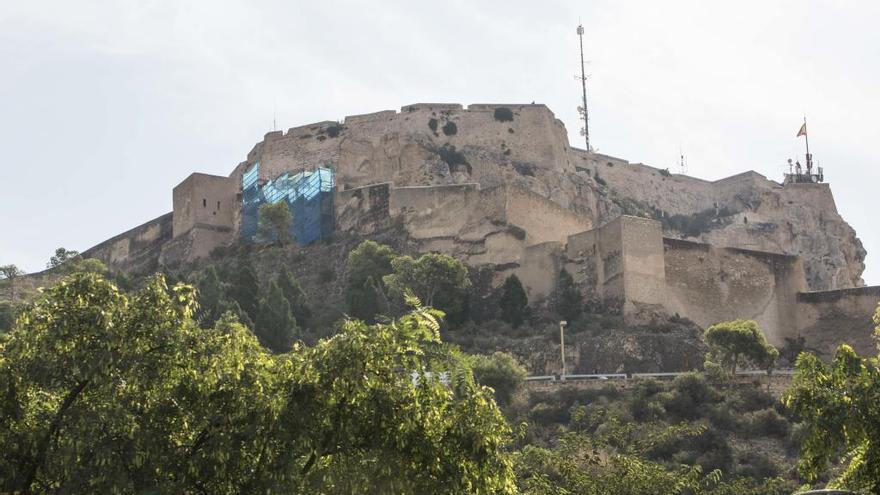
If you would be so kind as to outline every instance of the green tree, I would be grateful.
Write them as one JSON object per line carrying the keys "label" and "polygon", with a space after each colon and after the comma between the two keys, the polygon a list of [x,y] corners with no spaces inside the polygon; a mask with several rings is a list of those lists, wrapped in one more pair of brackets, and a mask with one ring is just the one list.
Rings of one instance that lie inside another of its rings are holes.
{"label": "green tree", "polygon": [[259,280],[252,264],[249,259],[241,260],[233,273],[228,295],[231,301],[235,301],[248,316],[250,320],[255,321],[258,313],[260,297],[260,289]]}
{"label": "green tree", "polygon": [[15,302],[17,296],[16,289],[16,279],[26,273],[14,264],[0,266],[0,280],[7,280],[10,286],[10,298],[12,302]]}
{"label": "green tree", "polygon": [[528,300],[527,295],[519,279],[516,275],[511,275],[505,281],[502,288],[502,295],[499,302],[499,306],[501,311],[501,319],[509,323],[515,328],[519,327],[528,315]]}
{"label": "green tree", "polygon": [[292,315],[301,326],[306,326],[312,314],[309,302],[308,297],[297,279],[292,276],[287,266],[283,265],[277,277],[277,282],[290,305]]}
{"label": "green tree", "polygon": [[195,319],[202,327],[209,328],[214,326],[214,324],[227,309],[224,303],[223,286],[215,267],[211,265],[205,271],[198,284],[198,297],[199,307],[195,315]]}
{"label": "green tree", "polygon": [[81,256],[77,256],[70,259],[62,266],[65,273],[92,273],[104,275],[109,271],[107,267],[101,260],[94,258],[82,258]]}
{"label": "green tree", "polygon": [[266,203],[259,206],[258,215],[258,236],[265,241],[276,241],[281,245],[289,243],[292,239],[291,229],[293,224],[293,216],[286,201],[279,201],[275,203]]}
{"label": "green tree", "polygon": [[571,322],[577,320],[581,315],[583,308],[583,296],[568,271],[563,268],[560,272],[558,278],[556,292],[556,310],[558,315],[564,320]]}
{"label": "green tree", "polygon": [[[214,329],[201,329],[190,319],[196,305],[194,289],[182,284],[169,289],[160,275],[152,278],[140,292],[128,296],[96,274],[75,274],[49,289],[20,319],[21,325],[0,341],[0,390],[5,398],[0,406],[0,493],[288,493],[513,494],[515,489],[508,449],[511,433],[487,388],[476,386],[466,365],[439,343],[436,311],[418,308],[394,323],[370,326],[355,320],[344,322],[338,334],[311,347],[296,346],[289,354],[272,355],[260,346],[252,333],[229,317],[221,318]],[[408,370],[448,371],[453,378],[448,386],[435,379],[414,383]]]}
{"label": "green tree", "polygon": [[755,321],[749,320],[734,320],[736,321],[722,322],[711,326],[704,332],[704,337],[709,347],[707,361],[728,367],[731,375],[735,375],[738,366],[742,363],[750,363],[763,369],[771,369],[779,355],[778,350],[768,342]]}
{"label": "green tree", "polygon": [[383,277],[393,272],[391,262],[398,254],[388,246],[367,240],[363,242],[350,252],[347,258],[347,278],[345,296],[349,315],[356,318],[371,321],[380,313],[389,311],[383,281]]}
{"label": "green tree", "polygon": [[476,382],[482,385],[492,387],[495,392],[496,400],[503,405],[509,404],[514,394],[520,389],[527,375],[526,371],[511,354],[497,351],[490,356],[480,355],[473,355],[468,357]]}
{"label": "green tree", "polygon": [[435,307],[443,311],[453,319],[457,319],[463,314],[466,292],[471,285],[466,266],[460,260],[444,254],[434,253],[427,253],[416,259],[406,255],[395,258],[391,263],[393,272],[382,279],[392,295],[402,299],[409,291],[427,306]]}
{"label": "green tree", "polygon": [[[783,399],[785,405],[806,421],[807,429],[801,444],[801,454],[798,466],[801,474],[808,482],[815,483],[826,469],[830,460],[836,459],[842,450],[846,466],[829,486],[867,493],[880,493],[880,360],[858,356],[849,345],[840,345],[830,367],[813,354],[804,352],[798,358],[792,384]],[[880,306],[873,319],[878,326],[876,332],[880,336]]]}
{"label": "green tree", "polygon": [[279,353],[286,352],[290,350],[295,340],[299,335],[299,328],[295,319],[292,315],[290,305],[278,283],[273,281],[270,285],[267,295],[260,303],[259,313],[255,322],[255,332],[261,343],[274,352]]}
{"label": "green tree", "polygon": [[73,250],[68,250],[64,247],[60,247],[56,249],[55,254],[51,256],[47,264],[47,268],[51,269],[60,266],[68,261],[73,259],[79,256],[81,254],[77,251]]}

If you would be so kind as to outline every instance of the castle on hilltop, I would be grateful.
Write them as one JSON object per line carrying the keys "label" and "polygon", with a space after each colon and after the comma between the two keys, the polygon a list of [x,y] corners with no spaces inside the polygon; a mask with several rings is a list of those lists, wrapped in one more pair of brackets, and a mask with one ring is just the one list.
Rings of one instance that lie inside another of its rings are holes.
{"label": "castle on hilltop", "polygon": [[571,273],[587,299],[618,308],[630,324],[637,325],[663,313],[684,315],[702,326],[733,318],[757,319],[774,344],[802,335],[813,347],[828,349],[844,338],[860,350],[871,349],[870,316],[880,296],[880,287],[862,287],[865,251],[853,230],[838,214],[829,185],[818,181],[773,181],[752,171],[711,182],[569,146],[565,127],[545,105],[425,104],[345,118],[343,122],[321,122],[267,134],[226,177],[194,173],[173,189],[173,212],[112,238],[84,253],[123,270],[187,262],[207,257],[214,249],[254,238],[258,205],[286,200],[294,214],[293,234],[302,245],[343,233],[365,237],[395,226],[415,252],[447,252],[474,267],[490,268],[496,286],[512,273],[521,278],[532,302],[539,304],[551,296],[562,268]]}

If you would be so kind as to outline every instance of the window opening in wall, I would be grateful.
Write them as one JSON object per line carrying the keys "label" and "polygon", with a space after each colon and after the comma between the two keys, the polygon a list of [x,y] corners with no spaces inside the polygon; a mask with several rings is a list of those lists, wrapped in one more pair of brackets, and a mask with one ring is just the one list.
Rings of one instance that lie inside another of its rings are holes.
{"label": "window opening in wall", "polygon": [[217,201],[217,208],[219,211],[220,207],[220,201]]}
{"label": "window opening in wall", "polygon": [[203,207],[206,207],[206,200],[207,199],[203,198]]}

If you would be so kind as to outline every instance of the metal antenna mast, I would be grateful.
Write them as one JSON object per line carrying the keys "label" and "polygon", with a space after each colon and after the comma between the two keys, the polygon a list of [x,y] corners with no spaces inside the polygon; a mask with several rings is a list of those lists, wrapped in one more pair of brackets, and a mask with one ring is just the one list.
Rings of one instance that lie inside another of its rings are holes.
{"label": "metal antenna mast", "polygon": [[582,84],[582,95],[583,99],[582,104],[583,106],[579,108],[583,122],[584,120],[584,127],[580,130],[585,139],[586,150],[591,152],[588,124],[589,126],[586,88],[586,79],[584,63],[583,46],[583,37],[584,29],[581,23],[576,30],[580,40],[581,75],[580,79]]}

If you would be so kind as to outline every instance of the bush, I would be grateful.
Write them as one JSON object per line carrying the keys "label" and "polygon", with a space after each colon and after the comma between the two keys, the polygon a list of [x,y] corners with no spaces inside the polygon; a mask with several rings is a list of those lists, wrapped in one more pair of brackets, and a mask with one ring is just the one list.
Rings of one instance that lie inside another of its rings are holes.
{"label": "bush", "polygon": [[494,112],[494,119],[500,122],[513,121],[514,117],[513,113],[511,109],[506,107],[497,107]]}
{"label": "bush", "polygon": [[491,356],[479,355],[470,356],[469,360],[474,376],[475,381],[480,384],[492,387],[495,391],[496,400],[503,405],[509,404],[513,395],[522,385],[527,374],[526,370],[520,365],[512,355],[502,352],[495,352]]}
{"label": "bush", "polygon": [[444,135],[449,136],[455,135],[457,132],[457,126],[454,122],[450,121],[449,120],[442,128]]}
{"label": "bush", "polygon": [[436,132],[438,127],[438,120],[435,118],[431,118],[428,122],[428,126],[434,134],[438,133]]}
{"label": "bush", "polygon": [[554,405],[543,403],[539,403],[533,407],[529,413],[529,417],[537,424],[547,425],[550,424],[567,424],[570,419],[570,411],[566,408],[559,407],[559,404]]}
{"label": "bush", "polygon": [[338,123],[334,123],[326,128],[326,132],[329,137],[334,138],[338,137],[344,128],[344,126]]}
{"label": "bush", "polygon": [[471,173],[472,169],[464,154],[456,149],[453,145],[446,144],[437,151],[437,152],[441,160],[449,166],[450,171],[454,171],[458,165],[464,165],[468,173]]}
{"label": "bush", "polygon": [[755,437],[772,436],[780,438],[785,438],[788,434],[789,428],[788,421],[783,417],[774,409],[766,409],[755,412],[748,413],[744,416],[743,427],[745,434]]}
{"label": "bush", "polygon": [[773,407],[778,401],[768,392],[764,388],[756,387],[745,388],[739,389],[735,396],[730,399],[731,404],[733,409],[739,412],[749,412]]}
{"label": "bush", "polygon": [[716,428],[727,431],[737,431],[740,427],[739,422],[739,418],[731,409],[727,403],[720,403],[709,408],[707,412],[707,416],[711,424]]}
{"label": "bush", "polygon": [[743,452],[737,456],[740,465],[736,471],[737,476],[753,478],[757,480],[775,477],[779,475],[780,468],[770,457],[765,454],[753,452]]}

